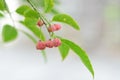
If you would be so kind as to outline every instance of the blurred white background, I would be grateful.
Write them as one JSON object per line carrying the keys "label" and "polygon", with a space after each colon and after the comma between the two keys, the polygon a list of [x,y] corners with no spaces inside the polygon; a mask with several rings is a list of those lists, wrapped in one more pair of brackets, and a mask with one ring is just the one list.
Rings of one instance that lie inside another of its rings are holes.
{"label": "blurred white background", "polygon": [[[62,12],[70,14],[71,16],[75,18],[80,25],[81,26],[81,30],[80,31],[76,31],[71,28],[67,27],[67,25],[63,26],[62,32],[58,33],[58,34],[75,42],[85,49],[89,56],[93,65],[95,72],[95,79],[93,80],[120,80],[120,75],[119,77],[120,71],[120,20],[120,0],[68,0],[61,0],[61,5],[59,8]],[[40,52],[35,49],[35,45],[26,36],[21,33],[19,33],[19,35],[18,39],[8,44],[4,44],[0,43],[0,76],[0,80],[92,80],[92,76],[81,62],[79,58],[72,52],[71,51],[68,57],[67,57],[65,61],[62,61],[59,53],[57,49],[46,49],[47,52],[48,62],[46,63],[45,64],[42,56]],[[17,7],[19,6],[17,0],[6,0],[9,5],[10,9],[15,20],[17,20],[19,16],[14,16],[15,12],[14,12]],[[5,23],[10,22],[8,18],[7,20],[0,22],[0,33],[2,28],[1,26]],[[0,38],[0,42],[2,41],[1,36]],[[20,27],[22,26],[18,26],[16,27]]]}

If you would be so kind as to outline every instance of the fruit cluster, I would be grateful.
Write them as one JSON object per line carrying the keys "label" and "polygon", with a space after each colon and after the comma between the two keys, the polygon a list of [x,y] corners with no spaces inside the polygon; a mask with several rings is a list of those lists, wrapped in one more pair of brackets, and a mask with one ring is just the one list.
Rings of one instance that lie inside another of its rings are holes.
{"label": "fruit cluster", "polygon": [[[37,43],[36,48],[38,50],[43,50],[47,47],[50,48],[57,47],[61,45],[61,40],[58,38],[56,38],[52,39],[54,40],[50,39],[47,41],[43,41],[39,40]],[[52,24],[54,25],[50,25],[47,29],[49,33],[52,32],[57,31],[61,29],[61,25],[59,24]],[[38,26],[40,27],[44,25],[45,24],[42,20],[38,20],[37,25]]]}
{"label": "fruit cluster", "polygon": [[45,41],[38,41],[37,45],[36,46],[37,50],[43,50],[47,47],[50,48],[57,47],[61,45],[61,40],[58,38],[54,38],[56,39]]}

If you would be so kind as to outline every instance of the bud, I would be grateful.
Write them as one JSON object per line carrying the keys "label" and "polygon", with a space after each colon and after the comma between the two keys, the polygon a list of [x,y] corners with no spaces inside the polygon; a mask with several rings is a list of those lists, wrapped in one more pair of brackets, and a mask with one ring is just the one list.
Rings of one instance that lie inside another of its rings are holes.
{"label": "bud", "polygon": [[42,20],[38,20],[37,24],[39,27],[43,26],[44,22]]}

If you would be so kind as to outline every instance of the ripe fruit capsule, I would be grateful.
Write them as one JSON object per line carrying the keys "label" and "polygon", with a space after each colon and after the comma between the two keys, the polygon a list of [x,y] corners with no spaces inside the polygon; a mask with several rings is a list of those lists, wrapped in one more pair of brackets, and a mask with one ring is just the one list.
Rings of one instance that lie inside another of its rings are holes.
{"label": "ripe fruit capsule", "polygon": [[57,31],[61,29],[61,25],[59,24],[54,24],[52,25],[48,28],[49,33],[50,32],[52,32]]}
{"label": "ripe fruit capsule", "polygon": [[59,38],[55,38],[53,41],[54,45],[54,47],[57,47],[61,45],[61,40]]}
{"label": "ripe fruit capsule", "polygon": [[56,31],[60,30],[61,29],[61,25],[59,24],[54,24]]}
{"label": "ripe fruit capsule", "polygon": [[53,45],[53,41],[49,40],[47,41],[46,42],[46,47],[51,48],[53,48],[54,44]]}
{"label": "ripe fruit capsule", "polygon": [[46,47],[45,42],[41,41],[38,41],[37,46],[36,44],[36,49],[39,50],[44,50]]}

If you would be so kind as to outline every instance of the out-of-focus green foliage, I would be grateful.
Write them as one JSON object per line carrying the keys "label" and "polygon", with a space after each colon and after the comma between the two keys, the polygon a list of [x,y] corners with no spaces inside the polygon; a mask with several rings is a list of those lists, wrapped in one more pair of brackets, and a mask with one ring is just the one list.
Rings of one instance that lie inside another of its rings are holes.
{"label": "out-of-focus green foliage", "polygon": [[4,17],[4,16],[1,12],[0,14],[0,18]]}
{"label": "out-of-focus green foliage", "polygon": [[110,20],[116,20],[120,19],[120,6],[114,5],[108,5],[105,9],[105,17]]}
{"label": "out-of-focus green foliage", "polygon": [[[49,8],[48,9],[46,5],[48,5],[48,4],[45,5],[45,0],[31,0],[31,1],[35,5],[36,8],[38,8],[38,11],[39,9],[44,10],[45,9],[45,6],[46,6],[46,9],[45,12],[46,12],[47,9],[49,12],[50,6],[48,6]],[[51,10],[50,11],[51,14],[57,14],[60,13],[59,10],[55,7],[60,5],[60,0],[51,0],[54,1],[54,3],[52,2],[52,4],[49,4],[50,5],[54,4],[54,7],[52,8],[52,6],[51,6]],[[22,0],[21,3],[27,3],[27,1],[26,0]],[[46,1],[49,1],[49,0],[46,0]]]}
{"label": "out-of-focus green foliage", "polygon": [[7,24],[7,25],[4,26],[2,32],[3,41],[5,42],[9,42],[15,39],[16,39],[16,38],[18,34],[17,30],[15,30],[17,29],[12,26]]}
{"label": "out-of-focus green foliage", "polygon": [[4,0],[0,0],[0,10],[2,11],[6,10]]}

